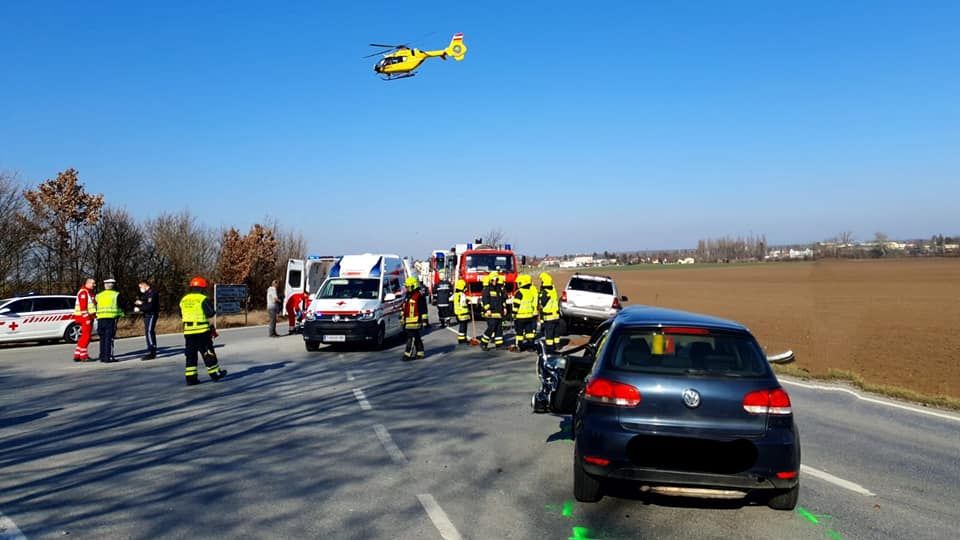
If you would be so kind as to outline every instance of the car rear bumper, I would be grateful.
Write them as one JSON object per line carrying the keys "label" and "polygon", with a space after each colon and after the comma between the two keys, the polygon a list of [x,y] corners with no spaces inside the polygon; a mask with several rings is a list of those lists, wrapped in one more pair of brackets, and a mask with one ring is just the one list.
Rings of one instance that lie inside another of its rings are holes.
{"label": "car rear bumper", "polygon": [[[327,343],[344,343],[370,341],[376,339],[379,329],[379,321],[371,321],[306,321],[303,325],[303,340]],[[344,336],[343,341],[325,341],[323,336]]]}
{"label": "car rear bumper", "polygon": [[597,308],[575,307],[568,304],[561,304],[560,308],[562,316],[569,319],[586,322],[590,321],[595,322],[600,322],[605,321],[610,318],[616,316],[619,310],[608,308]]}
{"label": "car rear bumper", "polygon": [[[582,424],[574,436],[578,456],[592,456],[609,460],[609,464],[602,466],[584,462],[583,467],[590,475],[631,481],[646,485],[679,486],[738,490],[789,489],[798,484],[798,475],[788,478],[780,478],[777,473],[798,473],[800,465],[800,446],[795,428],[770,430],[758,438],[721,437],[715,438],[697,438],[697,434],[691,433],[688,440],[701,447],[705,441],[722,449],[727,445],[738,450],[736,454],[720,457],[714,452],[700,460],[699,453],[690,458],[672,459],[653,463],[643,458],[652,451],[649,435],[610,429],[613,425],[612,419],[595,417]],[[685,452],[683,439],[671,438],[679,442],[671,452],[681,455]],[[746,461],[740,458],[749,455]]]}

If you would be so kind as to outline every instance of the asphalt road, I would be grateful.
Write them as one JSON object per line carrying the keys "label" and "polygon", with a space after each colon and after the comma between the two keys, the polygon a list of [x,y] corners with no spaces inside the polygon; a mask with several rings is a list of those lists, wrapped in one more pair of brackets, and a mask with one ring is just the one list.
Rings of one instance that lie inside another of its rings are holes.
{"label": "asphalt road", "polygon": [[803,440],[801,509],[781,513],[762,506],[650,497],[626,489],[596,504],[575,503],[572,494],[572,446],[565,418],[531,413],[529,398],[536,385],[533,356],[456,347],[453,333],[436,329],[425,338],[429,357],[412,363],[400,362],[401,345],[382,351],[325,349],[307,354],[298,336],[268,339],[264,328],[223,330],[218,353],[230,376],[220,383],[209,382],[193,387],[184,386],[180,336],[161,336],[162,358],[144,363],[138,359],[143,342],[137,338],[117,341],[118,365],[72,363],[70,345],[0,348],[0,539],[13,538],[17,528],[28,538],[407,538],[411,539],[842,538],[956,538],[960,517],[960,424],[952,414],[939,417],[865,401],[844,393],[788,385]]}

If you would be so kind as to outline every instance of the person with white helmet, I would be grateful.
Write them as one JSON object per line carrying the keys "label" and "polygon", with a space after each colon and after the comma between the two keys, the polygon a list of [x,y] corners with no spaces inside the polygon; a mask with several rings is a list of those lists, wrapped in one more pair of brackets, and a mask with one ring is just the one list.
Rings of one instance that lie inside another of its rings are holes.
{"label": "person with white helmet", "polygon": [[96,312],[100,349],[99,360],[105,363],[116,362],[113,351],[117,320],[125,315],[120,307],[119,292],[115,290],[116,280],[112,278],[103,280],[104,290],[96,295]]}

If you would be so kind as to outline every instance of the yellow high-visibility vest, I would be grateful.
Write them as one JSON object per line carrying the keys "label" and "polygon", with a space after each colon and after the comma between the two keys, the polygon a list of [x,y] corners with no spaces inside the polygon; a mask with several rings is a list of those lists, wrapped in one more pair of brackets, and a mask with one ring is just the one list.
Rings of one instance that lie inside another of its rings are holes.
{"label": "yellow high-visibility vest", "polygon": [[559,306],[559,298],[555,287],[545,288],[541,291],[541,299],[545,294],[546,298],[545,301],[541,300],[541,312],[543,320],[548,321],[560,319]]}
{"label": "yellow high-visibility vest", "polygon": [[536,316],[536,306],[537,298],[532,287],[522,287],[518,289],[514,299],[514,303],[517,304],[517,296],[519,296],[519,304],[516,313],[515,318],[520,319],[529,319]]}
{"label": "yellow high-visibility vest", "polygon": [[96,295],[96,313],[98,319],[114,319],[124,316],[118,304],[119,292],[111,289],[102,291]]}
{"label": "yellow high-visibility vest", "polygon": [[180,304],[181,315],[183,323],[183,335],[201,334],[208,331],[210,328],[209,320],[203,310],[203,304],[207,297],[201,293],[188,293],[181,299]]}

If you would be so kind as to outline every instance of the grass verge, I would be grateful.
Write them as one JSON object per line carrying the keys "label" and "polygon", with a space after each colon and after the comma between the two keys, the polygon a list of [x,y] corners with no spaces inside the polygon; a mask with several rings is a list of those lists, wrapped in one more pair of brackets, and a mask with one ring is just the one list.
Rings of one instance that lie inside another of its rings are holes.
{"label": "grass verge", "polygon": [[850,371],[829,368],[826,374],[813,373],[802,367],[791,365],[774,365],[774,371],[779,374],[805,379],[810,379],[842,382],[867,392],[897,399],[910,401],[926,406],[931,406],[954,410],[960,410],[960,399],[941,395],[928,395],[904,388],[890,385],[877,384],[866,381],[858,374]]}
{"label": "grass verge", "polygon": [[[217,317],[216,327],[220,329],[238,327],[264,325],[268,323],[269,315],[265,310],[249,312],[246,317],[242,314],[221,316]],[[130,316],[121,320],[118,326],[117,337],[120,338],[142,336],[144,332],[142,316]],[[182,328],[181,317],[174,315],[161,315],[157,323],[156,334],[173,334],[181,332]],[[277,325],[286,325],[285,319]]]}

